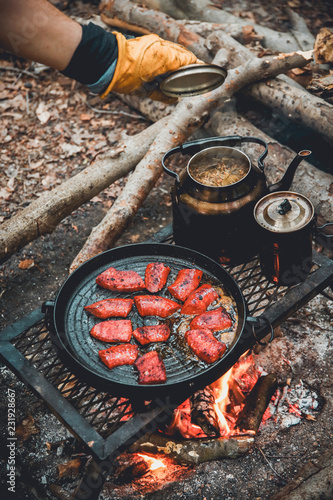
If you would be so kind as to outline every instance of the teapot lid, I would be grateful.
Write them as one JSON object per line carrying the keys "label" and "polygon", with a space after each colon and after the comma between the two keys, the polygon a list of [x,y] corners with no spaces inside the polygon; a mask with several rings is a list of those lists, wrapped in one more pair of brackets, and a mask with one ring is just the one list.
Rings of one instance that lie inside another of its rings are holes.
{"label": "teapot lid", "polygon": [[199,95],[213,90],[220,86],[224,82],[228,72],[223,68],[214,64],[191,64],[180,68],[170,74],[161,82],[160,87],[161,91],[166,95],[172,97],[182,97]]}
{"label": "teapot lid", "polygon": [[288,233],[299,230],[306,226],[312,220],[314,213],[314,207],[308,198],[298,193],[287,191],[281,191],[268,194],[258,201],[254,209],[254,217],[257,223],[265,229],[277,233]]}

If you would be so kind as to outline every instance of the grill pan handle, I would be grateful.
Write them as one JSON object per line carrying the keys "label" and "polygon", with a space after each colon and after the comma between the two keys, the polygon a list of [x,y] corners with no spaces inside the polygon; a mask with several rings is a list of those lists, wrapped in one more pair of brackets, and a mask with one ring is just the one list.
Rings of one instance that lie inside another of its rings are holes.
{"label": "grill pan handle", "polygon": [[[264,346],[272,342],[274,338],[274,331],[273,327],[271,323],[265,316],[261,316],[255,317],[247,316],[246,321],[250,325],[252,330],[252,334],[258,344]],[[260,341],[267,335],[266,328],[264,328],[268,326],[270,331],[270,338],[267,343]],[[258,328],[258,332],[256,332],[256,325]]]}
{"label": "grill pan handle", "polygon": [[263,172],[264,168],[264,160],[268,152],[268,147],[265,141],[256,137],[243,137],[235,135],[236,136],[214,137],[206,138],[190,141],[168,151],[162,158],[162,165],[165,173],[175,178],[178,184],[180,181],[178,173],[171,170],[165,165],[165,161],[171,156],[177,153],[184,155],[190,154],[193,155],[207,148],[217,146],[228,146],[233,147],[243,142],[254,142],[264,147],[264,151],[258,159],[258,166]]}
{"label": "grill pan handle", "polygon": [[42,305],[41,310],[42,308],[42,311],[45,315],[45,323],[51,333],[54,333],[55,329],[54,327],[53,316],[54,309],[55,305],[55,301],[45,301]]}
{"label": "grill pan handle", "polygon": [[42,305],[42,307],[41,308],[43,313],[48,314],[52,311],[53,311],[55,303],[54,301],[45,301]]}

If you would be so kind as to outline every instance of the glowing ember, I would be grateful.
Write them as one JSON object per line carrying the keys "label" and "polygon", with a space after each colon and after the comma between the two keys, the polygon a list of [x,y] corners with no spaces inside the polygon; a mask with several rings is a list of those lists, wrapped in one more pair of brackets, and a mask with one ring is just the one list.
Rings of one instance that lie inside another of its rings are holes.
{"label": "glowing ember", "polygon": [[[237,418],[243,407],[246,396],[252,389],[260,376],[260,372],[255,366],[252,355],[246,353],[240,359],[230,370],[214,383],[209,386],[213,392],[215,401],[213,407],[218,420],[220,435],[225,437],[238,434],[238,430],[234,428]],[[188,399],[174,411],[173,419],[166,431],[167,434],[172,435],[178,431],[185,438],[199,438],[207,436],[199,426],[191,423],[191,409],[190,400]]]}
{"label": "glowing ember", "polygon": [[162,460],[159,460],[147,455],[142,454],[138,454],[138,456],[142,457],[148,464],[149,466],[149,470],[155,470],[166,466],[163,462]]}

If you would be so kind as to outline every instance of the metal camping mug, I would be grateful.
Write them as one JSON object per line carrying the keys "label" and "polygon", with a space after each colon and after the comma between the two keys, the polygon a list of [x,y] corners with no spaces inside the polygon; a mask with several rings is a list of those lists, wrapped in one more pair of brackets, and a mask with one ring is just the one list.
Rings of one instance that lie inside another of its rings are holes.
{"label": "metal camping mug", "polygon": [[262,272],[269,281],[279,285],[290,286],[297,284],[305,280],[312,270],[312,237],[316,227],[316,218],[313,205],[306,197],[300,194],[288,191],[282,191],[268,194],[258,201],[254,209],[254,217],[259,227],[260,248],[259,255]]}

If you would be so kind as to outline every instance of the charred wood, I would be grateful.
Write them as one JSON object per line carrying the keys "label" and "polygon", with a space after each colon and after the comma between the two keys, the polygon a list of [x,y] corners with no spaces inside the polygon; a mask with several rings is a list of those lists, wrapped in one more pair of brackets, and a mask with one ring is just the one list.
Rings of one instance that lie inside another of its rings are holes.
{"label": "charred wood", "polygon": [[135,479],[137,479],[141,477],[147,473],[149,469],[149,465],[144,458],[138,456],[134,456],[130,455],[130,463],[122,464],[122,465],[117,473],[115,482],[120,485],[129,483]]}
{"label": "charred wood", "polygon": [[204,432],[208,436],[220,435],[218,434],[220,433],[218,419],[216,413],[214,409],[214,405],[215,399],[213,392],[208,385],[207,387],[194,393],[190,398],[191,412],[191,417],[192,423],[199,426]]}
{"label": "charred wood", "polygon": [[224,438],[209,438],[193,440],[188,439],[180,441],[172,439],[170,437],[157,434],[148,434],[137,441],[130,449],[131,452],[144,452],[153,454],[158,453],[162,453],[180,463],[195,464],[221,458],[236,458],[246,453],[252,448],[254,441],[254,436],[239,436]]}
{"label": "charred wood", "polygon": [[266,409],[277,387],[277,379],[274,375],[270,374],[269,375],[260,377],[249,394],[246,398],[244,406],[238,417],[235,427],[243,431],[252,431],[257,432]]}

